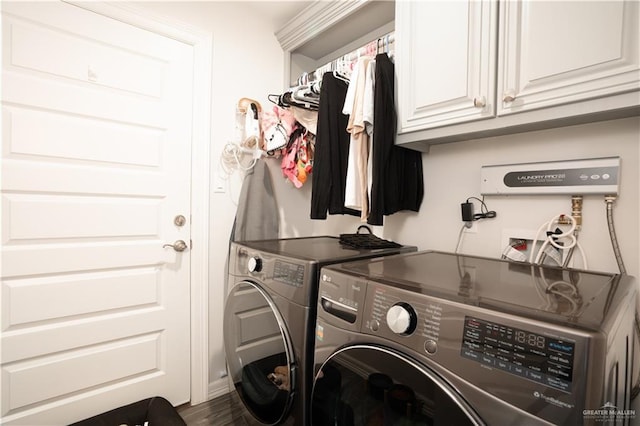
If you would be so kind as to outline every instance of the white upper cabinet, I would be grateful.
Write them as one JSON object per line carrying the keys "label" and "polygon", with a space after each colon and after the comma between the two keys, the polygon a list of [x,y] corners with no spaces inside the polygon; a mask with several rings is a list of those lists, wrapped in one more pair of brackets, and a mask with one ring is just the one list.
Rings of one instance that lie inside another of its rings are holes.
{"label": "white upper cabinet", "polygon": [[396,142],[418,150],[427,150],[430,144],[507,134],[623,117],[640,114],[640,2],[633,0],[578,1],[509,0],[463,1],[397,1],[396,8],[398,137]]}
{"label": "white upper cabinet", "polygon": [[498,115],[508,114],[621,93],[627,91],[638,90],[639,74],[639,54],[638,1],[546,1],[530,0],[521,2],[505,1],[501,5],[499,88],[498,99]]}
{"label": "white upper cabinet", "polygon": [[400,133],[486,118],[495,116],[496,111],[495,96],[495,76],[497,21],[497,3],[490,1],[400,1],[396,2],[396,62],[398,89],[398,104]]}

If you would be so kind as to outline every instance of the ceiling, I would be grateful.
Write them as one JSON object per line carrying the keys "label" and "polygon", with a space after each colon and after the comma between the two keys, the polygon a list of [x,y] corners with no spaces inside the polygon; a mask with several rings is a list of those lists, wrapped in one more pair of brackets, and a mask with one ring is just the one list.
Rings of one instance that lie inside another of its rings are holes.
{"label": "ceiling", "polygon": [[279,1],[261,0],[246,2],[255,12],[272,22],[274,32],[278,30],[299,13],[313,2],[312,0],[283,0]]}

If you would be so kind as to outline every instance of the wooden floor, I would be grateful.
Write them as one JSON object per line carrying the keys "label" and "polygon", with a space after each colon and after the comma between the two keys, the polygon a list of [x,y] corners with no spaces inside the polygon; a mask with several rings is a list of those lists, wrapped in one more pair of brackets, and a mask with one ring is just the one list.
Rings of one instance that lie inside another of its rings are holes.
{"label": "wooden floor", "polygon": [[205,425],[225,426],[229,425],[256,426],[261,424],[254,419],[245,409],[236,392],[232,392],[196,406],[183,405],[177,408],[177,410],[188,426]]}

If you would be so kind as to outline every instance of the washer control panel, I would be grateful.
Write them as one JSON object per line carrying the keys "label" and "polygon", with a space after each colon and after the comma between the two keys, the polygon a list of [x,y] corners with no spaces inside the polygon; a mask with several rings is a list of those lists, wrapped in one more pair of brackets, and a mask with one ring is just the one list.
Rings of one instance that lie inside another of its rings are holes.
{"label": "washer control panel", "polygon": [[569,340],[546,336],[542,334],[523,330],[498,323],[488,321],[471,316],[465,316],[461,356],[491,367],[567,392],[571,392],[573,375],[575,342]]}
{"label": "washer control panel", "polygon": [[497,316],[495,312],[476,306],[462,304],[426,293],[420,293],[401,287],[368,281],[364,308],[362,312],[362,333],[373,335],[395,342],[449,369],[469,378],[475,378],[476,383],[494,383],[497,379],[496,372],[506,373],[505,383],[516,378],[525,379],[521,386],[530,388],[532,393],[539,389],[551,389],[564,395],[567,401],[573,400],[572,395],[576,389],[579,372],[584,371],[586,362],[584,355],[587,344],[584,337],[565,329],[540,324],[533,326],[522,319],[506,315]]}
{"label": "washer control panel", "polygon": [[364,325],[364,332],[392,339],[419,351],[431,355],[436,354],[440,336],[443,306],[438,300],[420,299],[406,295],[394,288],[373,283],[369,283],[367,290],[367,298],[363,317]]}

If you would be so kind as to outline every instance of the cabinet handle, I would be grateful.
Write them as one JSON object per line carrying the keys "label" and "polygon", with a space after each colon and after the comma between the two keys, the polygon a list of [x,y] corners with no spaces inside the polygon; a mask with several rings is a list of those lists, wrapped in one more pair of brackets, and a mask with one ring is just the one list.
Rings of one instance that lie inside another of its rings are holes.
{"label": "cabinet handle", "polygon": [[473,105],[478,108],[482,108],[486,106],[486,98],[483,96],[478,97],[474,98]]}
{"label": "cabinet handle", "polygon": [[511,89],[505,92],[503,96],[503,101],[506,102],[512,102],[516,99],[516,95],[515,90]]}

